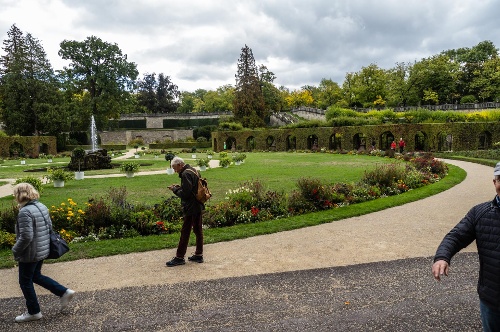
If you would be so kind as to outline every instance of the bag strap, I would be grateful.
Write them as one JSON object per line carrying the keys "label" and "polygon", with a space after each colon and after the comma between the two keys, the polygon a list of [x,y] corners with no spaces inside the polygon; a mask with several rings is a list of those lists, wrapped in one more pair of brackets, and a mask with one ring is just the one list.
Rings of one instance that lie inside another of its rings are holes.
{"label": "bag strap", "polygon": [[198,172],[194,169],[188,168],[186,168],[186,171],[188,171],[194,174],[199,178],[201,178],[201,177]]}
{"label": "bag strap", "polygon": [[[198,185],[199,187],[199,181],[201,178],[198,172],[194,169],[190,168],[186,168],[186,171],[188,171],[196,175],[198,179],[197,187]],[[194,187],[193,185],[192,193],[196,200],[196,193],[194,191]]]}
{"label": "bag strap", "polygon": [[48,224],[46,219],[43,213],[39,207],[35,204],[33,203],[29,203],[29,205],[32,205],[36,207],[40,212],[44,220],[45,224],[49,227],[49,231],[52,232],[53,232],[52,227],[53,226]]}

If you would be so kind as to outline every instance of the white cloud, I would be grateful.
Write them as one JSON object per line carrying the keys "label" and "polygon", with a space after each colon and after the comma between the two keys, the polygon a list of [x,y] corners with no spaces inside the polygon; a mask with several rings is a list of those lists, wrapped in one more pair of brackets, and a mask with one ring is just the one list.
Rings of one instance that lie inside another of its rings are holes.
{"label": "white cloud", "polygon": [[500,27],[496,22],[497,4],[492,0],[463,0],[459,2],[451,0],[409,0],[405,1],[387,0],[370,1],[364,0],[320,0],[300,1],[269,0],[253,1],[227,0],[188,0],[184,1],[162,0],[127,1],[123,0],[0,0],[0,38],[4,40],[11,25],[15,24],[24,32],[28,32],[41,41],[54,69],[61,69],[65,64],[58,55],[59,45],[64,39],[82,41],[92,34],[108,42],[118,44],[129,60],[136,63],[141,73],[164,72],[182,90],[193,91],[198,88],[215,89],[222,85],[235,83],[237,61],[245,44],[252,49],[257,65],[264,64],[277,76],[276,84],[295,89],[305,85],[318,85],[322,78],[329,78],[341,84],[347,72],[359,71],[362,67],[374,63],[383,68],[392,68],[396,62],[410,62],[434,55],[444,50],[463,47],[471,47],[485,40],[491,40],[496,46],[500,47]]}

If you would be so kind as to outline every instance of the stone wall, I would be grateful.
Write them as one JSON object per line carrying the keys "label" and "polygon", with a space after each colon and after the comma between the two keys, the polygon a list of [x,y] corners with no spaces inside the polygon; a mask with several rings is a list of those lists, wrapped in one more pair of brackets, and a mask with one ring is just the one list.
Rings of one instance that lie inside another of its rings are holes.
{"label": "stone wall", "polygon": [[120,120],[146,120],[146,128],[151,129],[163,129],[163,121],[167,119],[204,119],[202,118],[211,119],[218,119],[222,115],[230,116],[233,113],[229,112],[215,112],[213,113],[183,113],[161,114],[150,114],[146,115],[142,114],[124,114],[120,116]]}
{"label": "stone wall", "polygon": [[156,143],[154,142],[176,141],[181,139],[192,138],[193,136],[193,130],[189,129],[182,130],[170,129],[164,129],[162,130],[138,130],[116,131],[110,131],[100,132],[99,135],[101,144],[126,144],[133,139],[142,138],[145,144]]}

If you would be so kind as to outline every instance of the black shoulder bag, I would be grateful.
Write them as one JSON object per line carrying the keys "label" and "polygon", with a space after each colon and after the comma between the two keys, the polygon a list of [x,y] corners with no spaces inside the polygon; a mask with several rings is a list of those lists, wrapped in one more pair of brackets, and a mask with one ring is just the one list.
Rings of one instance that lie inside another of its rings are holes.
{"label": "black shoulder bag", "polygon": [[[49,254],[47,258],[50,259],[55,259],[59,258],[70,250],[70,249],[67,243],[60,235],[60,234],[53,232],[52,227],[49,228],[50,242],[50,247]],[[41,214],[44,219],[46,225],[48,225],[47,221],[44,216],[43,212],[41,210],[36,204],[31,204],[33,205],[39,210]]]}

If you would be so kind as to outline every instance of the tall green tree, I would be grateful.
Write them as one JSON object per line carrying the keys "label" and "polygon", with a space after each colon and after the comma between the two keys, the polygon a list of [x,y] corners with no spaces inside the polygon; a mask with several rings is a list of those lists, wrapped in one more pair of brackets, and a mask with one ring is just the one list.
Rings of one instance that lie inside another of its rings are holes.
{"label": "tall green tree", "polygon": [[137,81],[138,90],[137,97],[138,107],[141,112],[148,113],[175,113],[179,105],[178,98],[181,96],[177,86],[171,82],[170,77],[160,73],[156,81],[156,73],[151,74],[145,74],[142,80]]}
{"label": "tall green tree", "polygon": [[485,101],[492,100],[490,101],[500,102],[500,58],[496,57],[486,61],[480,71],[476,76],[471,83],[471,86],[477,93],[478,100]]}
{"label": "tall green tree", "polygon": [[387,106],[399,106],[418,105],[419,99],[416,89],[416,84],[420,78],[417,72],[412,76],[413,64],[409,63],[404,63],[396,63],[396,66],[387,71],[388,88],[387,99]]}
{"label": "tall green tree", "polygon": [[171,81],[170,76],[167,76],[160,72],[158,79],[158,85],[156,91],[156,95],[158,102],[158,107],[156,113],[175,113],[179,105],[178,100],[180,93],[177,86]]}
{"label": "tall green tree", "polygon": [[425,104],[428,99],[424,99],[425,91],[431,91],[437,95],[439,99],[438,103],[453,103],[453,101],[456,97],[457,79],[459,71],[459,64],[452,61],[447,55],[439,54],[422,60],[414,64],[411,70],[409,79],[414,82],[419,101]]}
{"label": "tall green tree", "polygon": [[155,73],[150,74],[146,73],[141,80],[140,79],[137,83],[138,90],[137,95],[137,105],[140,113],[155,113],[157,106],[158,102],[156,96],[157,82]]}
{"label": "tall green tree", "polygon": [[335,82],[330,79],[323,78],[320,83],[318,87],[318,91],[317,96],[315,101],[318,108],[326,110],[330,106],[336,105],[342,98],[342,90],[340,86]]}
{"label": "tall green tree", "polygon": [[459,65],[460,69],[457,76],[456,92],[459,96],[472,95],[478,99],[485,99],[484,89],[481,89],[475,81],[484,79],[482,75],[485,63],[490,60],[498,57],[498,50],[491,41],[483,41],[470,48],[466,47],[444,51],[441,54],[448,56],[452,62],[454,62]]}
{"label": "tall green tree", "polygon": [[258,71],[252,51],[246,44],[242,49],[238,64],[238,70],[235,76],[236,80],[234,104],[234,108],[233,113],[236,121],[241,122],[243,126],[252,128],[265,126],[265,120],[268,115],[261,87]]}
{"label": "tall green tree", "polygon": [[272,72],[264,65],[260,65],[258,69],[259,73],[259,78],[261,85],[261,89],[264,99],[266,109],[270,112],[275,111],[282,111],[284,102],[282,98],[279,90],[273,83],[277,76]]}
{"label": "tall green tree", "polygon": [[90,122],[90,115],[94,115],[98,128],[106,127],[108,118],[117,118],[122,111],[131,107],[132,103],[131,93],[134,88],[134,84],[138,74],[136,63],[127,61],[127,55],[122,53],[118,45],[105,42],[94,35],[81,42],[64,40],[60,45],[59,55],[64,59],[70,61],[69,67],[64,67],[62,73],[70,88],[77,94],[87,90],[89,94],[88,104],[84,106],[88,112],[87,116]]}
{"label": "tall green tree", "polygon": [[385,100],[387,92],[387,75],[385,70],[380,68],[375,64],[370,64],[369,66],[363,67],[359,72],[347,74],[343,84],[344,98],[350,107],[371,107],[374,101],[378,99],[378,95]]}
{"label": "tall green tree", "polygon": [[[60,94],[53,69],[39,40],[35,38],[29,33],[25,35],[17,26],[13,25],[7,33],[8,38],[3,42],[5,54],[0,59],[0,92],[2,103],[2,120],[8,134],[28,135],[53,134],[58,133],[63,129],[65,122],[65,115],[61,113],[59,98]],[[57,116],[53,120],[52,116]]]}
{"label": "tall green tree", "polygon": [[195,105],[195,99],[196,97],[193,92],[183,91],[180,96],[180,104],[178,108],[178,112],[181,113],[189,113],[193,112]]}

